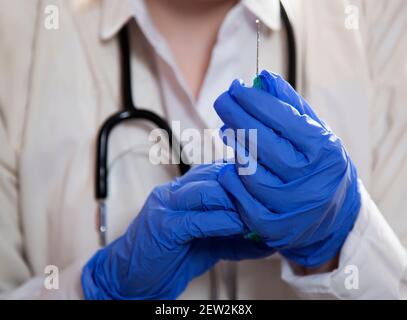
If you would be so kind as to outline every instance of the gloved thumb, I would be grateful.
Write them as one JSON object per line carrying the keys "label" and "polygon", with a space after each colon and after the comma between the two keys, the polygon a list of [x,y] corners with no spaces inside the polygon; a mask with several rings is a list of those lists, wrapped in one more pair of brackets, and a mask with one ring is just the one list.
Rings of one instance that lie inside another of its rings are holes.
{"label": "gloved thumb", "polygon": [[165,225],[163,232],[170,231],[169,236],[177,241],[179,245],[181,245],[194,239],[199,239],[211,237],[216,237],[240,235],[244,235],[248,230],[240,218],[238,213],[232,211],[218,210],[216,211],[197,211],[175,212],[171,214]]}
{"label": "gloved thumb", "polygon": [[218,181],[213,181],[209,180],[207,181],[194,181],[186,184],[174,190],[170,189],[167,191],[161,192],[161,199],[167,206],[173,210],[196,211],[225,210],[236,211],[236,208],[224,189]]}

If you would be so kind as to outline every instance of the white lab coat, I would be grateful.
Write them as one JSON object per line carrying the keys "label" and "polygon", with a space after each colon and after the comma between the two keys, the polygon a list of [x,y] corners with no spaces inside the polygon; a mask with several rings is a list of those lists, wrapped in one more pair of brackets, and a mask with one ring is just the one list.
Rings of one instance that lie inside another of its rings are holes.
{"label": "white lab coat", "polygon": [[[117,5],[117,12],[108,12],[106,2],[122,0],[97,0],[88,8],[77,10],[74,1],[0,0],[0,290],[5,298],[81,298],[80,275],[81,267],[98,248],[98,235],[96,229],[96,203],[94,199],[94,165],[96,136],[101,123],[111,114],[120,108],[118,41],[100,41],[100,31],[107,19],[127,15],[124,5]],[[239,262],[237,268],[238,277],[237,298],[249,299],[312,297],[321,298],[407,298],[407,292],[407,234],[407,204],[405,197],[407,174],[407,67],[406,56],[407,4],[404,0],[316,1],[284,0],[296,32],[299,90],[309,101],[316,111],[342,139],[358,169],[361,180],[362,206],[358,219],[341,252],[339,268],[331,273],[309,276],[298,275],[288,263],[276,255],[265,260]],[[173,178],[176,167],[153,166],[148,159],[150,125],[128,124],[113,131],[110,147],[110,195],[108,200],[110,239],[119,236],[136,215],[152,188]],[[152,62],[145,46],[137,45],[133,51],[134,94],[139,105],[153,107],[155,112],[164,115]],[[208,298],[208,277],[207,273],[191,283],[181,298]],[[60,28],[57,32],[44,28],[44,9],[47,4],[56,4],[60,10]],[[44,270],[47,265],[56,265],[60,271],[59,290],[47,290],[44,286]],[[360,27],[356,30],[345,29],[346,9],[352,2],[360,11]],[[220,298],[227,298],[228,294],[224,279],[228,263],[221,263],[217,268]],[[359,270],[358,290],[347,286],[352,266]],[[264,67],[272,69],[264,56]],[[139,33],[139,44],[144,41]]]}

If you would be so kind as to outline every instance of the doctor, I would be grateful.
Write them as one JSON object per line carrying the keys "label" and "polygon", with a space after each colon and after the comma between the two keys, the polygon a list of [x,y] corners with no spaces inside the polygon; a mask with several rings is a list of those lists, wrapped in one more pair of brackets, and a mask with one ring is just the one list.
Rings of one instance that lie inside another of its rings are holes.
{"label": "doctor", "polygon": [[[264,24],[261,67],[287,76],[287,48],[277,0],[228,1],[93,0],[85,8],[76,1],[13,1],[1,0],[0,79],[0,208],[0,290],[3,298],[75,299],[84,298],[208,298],[211,287],[219,298],[263,299],[280,298],[405,298],[407,293],[407,221],[404,217],[407,207],[404,197],[407,173],[406,50],[407,7],[404,0],[353,1],[360,12],[359,29],[345,28],[347,1],[283,1],[294,27],[297,47],[297,90],[306,98],[307,102],[281,78],[272,73],[262,72],[262,90],[248,88],[232,79],[239,77],[249,84],[252,79],[255,59],[253,22],[257,17]],[[133,92],[137,104],[151,109],[170,121],[179,120],[183,128],[259,128],[259,169],[255,175],[244,178],[237,176],[232,165],[201,165],[175,181],[176,166],[154,166],[148,159],[150,125],[124,125],[113,132],[110,155],[109,246],[98,251],[98,235],[95,227],[96,205],[93,194],[94,152],[97,132],[102,122],[120,108],[120,74],[117,34],[126,23],[131,28]],[[44,28],[44,8],[51,3],[59,8],[60,24],[58,31]],[[49,290],[44,285],[44,270],[49,264],[59,268],[59,290]],[[312,214],[294,216],[292,221],[273,221],[275,214],[286,211]],[[265,240],[259,244],[244,238],[248,227]],[[278,188],[298,179],[302,176],[303,188]],[[324,198],[319,207],[308,208],[304,199],[313,202]],[[208,271],[215,266],[216,279],[209,278]],[[302,197],[302,190],[313,190],[312,194]],[[333,192],[324,194],[322,184]],[[328,167],[332,174],[323,174]]]}

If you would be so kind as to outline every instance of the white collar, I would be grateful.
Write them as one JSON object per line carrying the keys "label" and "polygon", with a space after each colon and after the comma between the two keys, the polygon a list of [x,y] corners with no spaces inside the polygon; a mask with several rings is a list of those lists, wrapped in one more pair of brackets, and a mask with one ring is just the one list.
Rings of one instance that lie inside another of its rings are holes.
{"label": "white collar", "polygon": [[[100,26],[100,36],[103,40],[107,40],[115,36],[119,31],[130,19],[134,17],[134,6],[141,8],[143,4],[144,0],[100,0],[102,3],[102,12]],[[241,0],[242,4],[252,13],[259,18],[264,25],[273,30],[278,30],[281,28],[280,7],[280,0]]]}

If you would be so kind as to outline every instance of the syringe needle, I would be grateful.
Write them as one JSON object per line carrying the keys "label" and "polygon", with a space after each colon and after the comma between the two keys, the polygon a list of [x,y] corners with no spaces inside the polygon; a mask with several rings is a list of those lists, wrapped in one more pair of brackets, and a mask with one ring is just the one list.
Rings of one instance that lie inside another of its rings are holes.
{"label": "syringe needle", "polygon": [[260,38],[260,20],[258,19],[256,19],[257,33],[256,51],[256,78],[259,74],[259,56]]}
{"label": "syringe needle", "polygon": [[256,52],[256,76],[253,81],[253,87],[260,89],[262,88],[261,79],[260,81],[259,72],[259,58],[260,40],[260,20],[256,18],[257,33]]}

